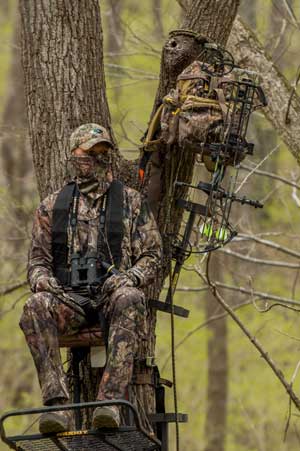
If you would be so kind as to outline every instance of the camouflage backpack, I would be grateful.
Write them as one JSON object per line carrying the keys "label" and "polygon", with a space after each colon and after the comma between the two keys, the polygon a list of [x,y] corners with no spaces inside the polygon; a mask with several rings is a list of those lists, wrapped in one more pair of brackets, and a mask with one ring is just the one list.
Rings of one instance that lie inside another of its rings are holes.
{"label": "camouflage backpack", "polygon": [[[159,144],[170,146],[176,142],[184,150],[190,150],[201,154],[204,162],[208,170],[213,170],[214,165],[210,157],[210,150],[208,144],[224,142],[229,129],[229,123],[232,131],[232,119],[234,114],[235,123],[239,121],[238,112],[232,112],[227,101],[228,95],[228,84],[234,79],[232,74],[225,76],[212,76],[205,72],[201,61],[195,61],[178,76],[175,89],[171,90],[163,99],[162,103],[153,118],[149,126],[143,147],[146,152],[156,150]],[[232,164],[229,158],[226,164]]]}

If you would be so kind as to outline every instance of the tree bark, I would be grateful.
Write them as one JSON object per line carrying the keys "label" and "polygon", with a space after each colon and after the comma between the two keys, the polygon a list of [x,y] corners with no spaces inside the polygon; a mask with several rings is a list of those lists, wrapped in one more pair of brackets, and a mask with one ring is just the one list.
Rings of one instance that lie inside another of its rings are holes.
{"label": "tree bark", "polygon": [[30,138],[39,191],[41,198],[61,187],[66,173],[66,160],[69,155],[68,144],[70,132],[82,123],[91,122],[100,123],[111,131],[109,110],[106,97],[103,61],[102,30],[98,0],[67,0],[54,0],[50,2],[46,0],[20,1],[20,10],[22,22],[22,56],[24,71]]}
{"label": "tree bark", "polygon": [[[276,66],[270,56],[266,54],[263,48],[251,30],[238,17],[233,26],[232,32],[228,44],[228,48],[234,56],[236,64],[257,72],[262,75],[262,86],[265,91],[269,105],[262,111],[271,123],[300,165],[300,98],[283,75]],[[286,116],[289,103],[290,102],[288,118]]]}
{"label": "tree bark", "polygon": [[[228,363],[227,340],[227,318],[225,317],[217,321],[213,322],[208,325],[208,342],[207,346],[208,360],[207,406],[206,410],[205,427],[205,440],[206,442],[205,451],[224,451],[225,447],[227,408],[227,399]],[[218,305],[215,298],[212,293],[208,293],[206,297],[205,310],[207,319],[211,318],[214,314],[222,313],[222,309]],[[220,256],[212,253],[210,267],[210,276],[211,280],[222,280],[222,272],[220,268]]]}
{"label": "tree bark", "polygon": [[233,20],[236,16],[239,4],[239,0],[218,1],[202,0],[200,3],[199,0],[190,0],[188,4],[188,8],[185,19],[183,21],[182,28],[186,29],[190,29],[199,33],[216,42],[225,48],[232,26]]}

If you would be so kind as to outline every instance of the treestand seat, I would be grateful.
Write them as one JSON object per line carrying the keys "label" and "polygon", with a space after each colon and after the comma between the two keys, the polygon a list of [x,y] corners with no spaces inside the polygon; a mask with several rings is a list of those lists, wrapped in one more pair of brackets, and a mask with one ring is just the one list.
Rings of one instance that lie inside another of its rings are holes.
{"label": "treestand seat", "polygon": [[74,334],[66,335],[61,335],[59,338],[59,346],[62,348],[73,348],[90,347],[105,346],[104,340],[103,338],[103,334],[100,328],[94,327],[85,328]]}

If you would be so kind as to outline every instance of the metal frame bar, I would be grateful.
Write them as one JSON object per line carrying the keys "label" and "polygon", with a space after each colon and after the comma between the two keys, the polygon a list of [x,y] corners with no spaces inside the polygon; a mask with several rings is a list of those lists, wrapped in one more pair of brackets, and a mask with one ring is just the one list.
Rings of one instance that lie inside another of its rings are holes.
{"label": "metal frame bar", "polygon": [[[139,430],[150,440],[156,444],[157,446],[161,446],[161,442],[154,437],[150,436],[148,432],[144,429],[140,422],[139,416],[137,411],[135,407],[130,402],[123,400],[106,400],[104,401],[100,401],[80,403],[69,404],[56,406],[51,406],[40,408],[28,409],[24,409],[17,411],[11,411],[1,416],[0,420],[1,434],[1,438],[5,443],[11,447],[11,440],[18,438],[16,437],[7,437],[5,431],[4,427],[4,423],[8,418],[25,415],[34,414],[39,414],[49,412],[74,410],[84,408],[93,408],[103,406],[108,406],[117,405],[128,408],[132,413],[135,421],[136,427]],[[39,435],[34,436],[18,436],[21,438],[27,440],[34,437],[39,437]],[[68,436],[68,433],[63,433],[55,435],[58,437],[63,437],[64,435]],[[120,428],[120,429],[124,430],[124,428]]]}

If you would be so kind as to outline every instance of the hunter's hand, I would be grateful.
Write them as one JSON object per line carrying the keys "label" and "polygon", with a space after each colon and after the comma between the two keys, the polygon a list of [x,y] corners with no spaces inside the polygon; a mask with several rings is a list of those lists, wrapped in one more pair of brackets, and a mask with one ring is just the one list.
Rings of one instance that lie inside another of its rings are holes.
{"label": "hunter's hand", "polygon": [[40,292],[44,291],[49,292],[54,294],[58,294],[63,293],[63,289],[61,285],[60,285],[55,277],[49,277],[45,276],[38,279],[36,286],[36,292]]}
{"label": "hunter's hand", "polygon": [[111,294],[111,293],[119,288],[124,287],[132,287],[136,286],[136,284],[133,279],[128,275],[125,273],[119,273],[121,274],[116,274],[111,276],[107,279],[103,285],[102,289],[102,293],[105,294]]}

